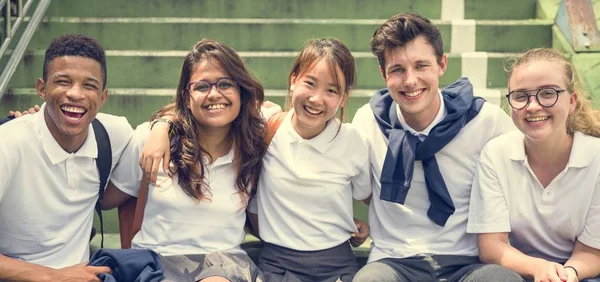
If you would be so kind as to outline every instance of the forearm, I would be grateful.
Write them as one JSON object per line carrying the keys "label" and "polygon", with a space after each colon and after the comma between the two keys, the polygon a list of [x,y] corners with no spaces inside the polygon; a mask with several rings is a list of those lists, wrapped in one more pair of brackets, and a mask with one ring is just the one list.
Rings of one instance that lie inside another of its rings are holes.
{"label": "forearm", "polygon": [[538,264],[545,263],[545,260],[529,256],[516,249],[505,242],[490,242],[480,247],[480,259],[485,263],[498,264],[514,271],[520,275],[527,278],[532,278],[533,276]]}
{"label": "forearm", "polygon": [[577,241],[576,245],[569,260],[563,265],[567,266],[571,266],[577,270],[579,280],[597,277],[600,273],[600,251],[584,245],[578,241]]}
{"label": "forearm", "polygon": [[19,260],[10,258],[0,254],[0,281],[51,281],[49,273],[54,270],[53,269]]}

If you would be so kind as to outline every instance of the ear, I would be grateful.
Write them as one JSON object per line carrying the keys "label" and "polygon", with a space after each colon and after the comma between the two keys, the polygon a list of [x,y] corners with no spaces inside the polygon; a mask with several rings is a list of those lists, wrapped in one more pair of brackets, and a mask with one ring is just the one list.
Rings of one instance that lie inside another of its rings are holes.
{"label": "ear", "polygon": [[294,90],[297,78],[297,76],[292,75],[290,78],[290,89],[288,90],[292,91]]}
{"label": "ear", "polygon": [[342,99],[341,99],[339,107],[341,108],[345,107],[346,104],[349,98],[350,92],[350,90],[346,91],[342,97]]}
{"label": "ear", "polygon": [[447,58],[446,54],[443,54],[440,64],[439,63],[440,68],[438,72],[438,76],[443,76],[446,70],[447,66]]}
{"label": "ear", "polygon": [[384,82],[388,82],[386,80],[385,70],[380,66],[382,65],[379,65],[379,69],[381,74],[384,81]]}
{"label": "ear", "polygon": [[104,105],[108,97],[108,89],[105,88],[102,92],[101,101],[101,106],[105,106]]}
{"label": "ear", "polygon": [[578,97],[578,93],[577,92],[573,92],[570,96],[570,102],[569,115],[573,114],[576,108],[577,104]]}
{"label": "ear", "polygon": [[38,78],[36,82],[36,89],[41,99],[45,101],[46,97],[46,93],[45,83],[42,78]]}

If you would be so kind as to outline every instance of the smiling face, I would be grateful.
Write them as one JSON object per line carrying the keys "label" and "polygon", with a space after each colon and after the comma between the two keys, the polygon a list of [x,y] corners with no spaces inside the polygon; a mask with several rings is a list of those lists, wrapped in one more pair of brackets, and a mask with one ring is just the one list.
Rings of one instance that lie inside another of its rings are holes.
{"label": "smiling face", "polygon": [[[400,107],[403,116],[411,127],[416,127],[415,130],[421,130],[433,121],[438,111],[440,103],[438,93],[439,81],[439,77],[443,75],[446,69],[447,63],[446,55],[443,55],[440,63],[438,65],[434,49],[424,36],[418,36],[413,40],[400,47],[389,50],[385,55],[385,69],[381,71],[391,96]],[[415,125],[420,124],[425,126]]]}
{"label": "smiling face", "polygon": [[192,84],[187,107],[191,110],[192,114],[199,125],[198,131],[229,130],[232,122],[236,119],[240,111],[241,102],[239,87],[236,85],[227,89],[219,90],[217,88],[224,88],[223,81],[231,81],[235,82],[223,68],[221,64],[218,60],[209,58],[210,59],[203,59],[194,70],[190,78],[190,82],[205,81],[209,83],[214,83],[220,80],[219,85],[211,85],[207,92],[195,91],[200,89]]}
{"label": "smiling face", "polygon": [[[576,105],[577,98],[577,94],[564,91],[558,95],[558,101],[552,107],[544,107],[540,106],[535,97],[530,97],[530,103],[524,108],[519,110],[511,109],[511,116],[518,129],[523,132],[527,139],[534,141],[541,141],[549,138],[559,140],[567,134],[566,123],[568,116],[573,113]],[[509,80],[509,91],[520,90],[534,90],[527,93],[530,95],[535,95],[538,89],[549,88],[559,89],[563,90],[567,88],[566,78],[563,72],[563,68],[559,62],[536,60],[525,64],[521,65],[514,69]]]}
{"label": "smiling face", "polygon": [[336,67],[337,77],[332,73],[333,69],[325,59],[320,59],[310,68],[303,74],[298,77],[291,77],[290,90],[292,94],[292,104],[295,114],[292,119],[292,124],[299,135],[306,139],[309,139],[317,135],[324,130],[326,124],[330,119],[334,118],[339,108],[344,106],[347,98],[347,93],[340,93],[341,89],[345,89],[344,75],[340,69]]}
{"label": "smiling face", "polygon": [[76,151],[86,139],[89,125],[105,102],[107,98],[107,90],[103,88],[103,81],[100,63],[92,59],[76,56],[62,56],[54,59],[48,66],[47,81],[38,78],[36,87],[39,95],[47,103],[44,112],[47,125],[52,135],[63,148],[69,152]]}

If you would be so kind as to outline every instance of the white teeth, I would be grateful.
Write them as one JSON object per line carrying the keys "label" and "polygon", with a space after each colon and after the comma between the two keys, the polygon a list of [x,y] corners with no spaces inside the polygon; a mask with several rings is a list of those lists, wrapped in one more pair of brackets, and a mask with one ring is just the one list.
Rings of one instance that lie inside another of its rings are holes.
{"label": "white teeth", "polygon": [[525,119],[529,122],[539,122],[544,121],[548,119],[548,117],[532,117]]}
{"label": "white teeth", "polygon": [[409,92],[405,92],[405,95],[409,97],[415,97],[422,93],[424,91],[420,90],[419,91]]}
{"label": "white teeth", "polygon": [[317,115],[321,113],[323,112],[312,108],[311,108],[307,106],[303,107],[310,113],[316,115]]}
{"label": "white teeth", "polygon": [[61,108],[60,109],[67,112],[76,113],[84,113],[85,111],[85,109],[80,107],[68,106],[64,105],[66,106],[61,106]]}
{"label": "white teeth", "polygon": [[226,105],[224,104],[214,104],[207,106],[207,109],[210,110],[222,109],[226,107]]}

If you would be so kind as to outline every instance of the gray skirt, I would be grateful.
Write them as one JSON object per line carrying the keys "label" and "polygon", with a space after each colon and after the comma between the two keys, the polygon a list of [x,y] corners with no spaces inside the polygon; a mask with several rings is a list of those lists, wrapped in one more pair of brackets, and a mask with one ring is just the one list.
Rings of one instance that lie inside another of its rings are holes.
{"label": "gray skirt", "polygon": [[266,282],[334,282],[338,281],[351,282],[359,267],[349,243],[345,242],[340,245],[325,250],[313,251],[299,251],[271,244],[265,242],[261,253],[259,257],[258,266],[262,271]]}
{"label": "gray skirt", "polygon": [[255,282],[260,282],[264,281],[262,273],[247,254],[233,254],[221,252],[213,252],[205,255],[187,255],[165,256],[160,256],[164,266],[164,279],[161,281],[170,282],[192,282],[199,281],[206,278],[215,276],[225,278],[233,282],[244,282],[248,281]]}

